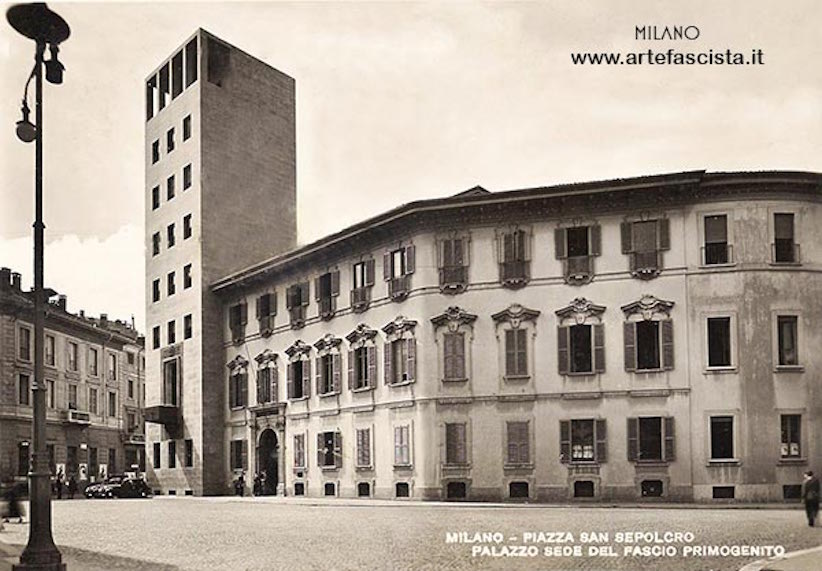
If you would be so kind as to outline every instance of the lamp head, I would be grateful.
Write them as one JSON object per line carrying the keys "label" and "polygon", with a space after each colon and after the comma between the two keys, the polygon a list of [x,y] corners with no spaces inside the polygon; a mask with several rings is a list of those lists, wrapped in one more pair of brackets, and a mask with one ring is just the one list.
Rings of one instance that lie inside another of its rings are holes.
{"label": "lamp head", "polygon": [[63,72],[65,69],[64,65],[58,60],[58,56],[59,48],[57,44],[53,43],[49,45],[50,55],[50,59],[45,61],[46,75],[47,81],[53,84],[61,84],[63,81]]}
{"label": "lamp head", "polygon": [[35,140],[37,135],[37,128],[30,122],[29,117],[30,110],[29,109],[26,101],[24,100],[21,108],[22,114],[22,119],[16,123],[16,134],[21,141],[25,143],[29,143]]}

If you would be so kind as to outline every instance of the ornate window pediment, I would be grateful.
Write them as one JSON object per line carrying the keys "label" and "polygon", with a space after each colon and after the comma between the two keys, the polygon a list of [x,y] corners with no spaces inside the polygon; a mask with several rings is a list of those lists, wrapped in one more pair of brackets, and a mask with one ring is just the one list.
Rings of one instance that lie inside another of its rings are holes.
{"label": "ornate window pediment", "polygon": [[598,318],[606,310],[605,306],[597,305],[583,297],[579,297],[574,299],[569,305],[554,312],[561,320],[570,319],[579,324],[583,323],[589,318]]}
{"label": "ornate window pediment", "polygon": [[359,342],[365,342],[373,339],[377,336],[378,332],[375,330],[362,323],[346,336],[346,339],[351,345]]}
{"label": "ornate window pediment", "polygon": [[654,314],[663,314],[668,317],[674,305],[674,301],[666,301],[649,294],[645,294],[639,300],[620,307],[627,317],[634,315],[639,315],[644,320],[649,320],[653,319]]}
{"label": "ornate window pediment", "polygon": [[385,325],[382,329],[387,335],[401,337],[406,332],[412,332],[417,324],[417,321],[408,319],[403,316],[398,316],[395,320]]}
{"label": "ornate window pediment", "polygon": [[328,333],[315,343],[314,346],[318,351],[328,351],[332,350],[337,347],[342,343],[342,339],[334,336],[330,333]]}
{"label": "ornate window pediment", "polygon": [[514,328],[518,328],[523,321],[536,321],[536,318],[540,315],[540,311],[526,308],[518,304],[513,304],[504,310],[492,315],[494,322],[498,324],[504,322],[508,322]]}
{"label": "ornate window pediment", "polygon": [[265,366],[271,364],[275,364],[278,357],[277,353],[274,352],[267,348],[265,350],[255,357],[255,361],[261,366]]}
{"label": "ornate window pediment", "polygon": [[311,346],[305,343],[301,340],[297,340],[288,348],[285,351],[289,358],[292,359],[299,358],[304,355],[307,356],[309,355],[311,350]]}
{"label": "ornate window pediment", "polygon": [[441,314],[432,318],[431,321],[435,329],[445,325],[451,330],[456,330],[462,325],[470,325],[477,319],[477,315],[471,314],[459,307],[455,306],[450,306]]}
{"label": "ornate window pediment", "polygon": [[238,354],[234,359],[227,364],[227,366],[232,373],[239,372],[248,366],[249,361],[242,356]]}

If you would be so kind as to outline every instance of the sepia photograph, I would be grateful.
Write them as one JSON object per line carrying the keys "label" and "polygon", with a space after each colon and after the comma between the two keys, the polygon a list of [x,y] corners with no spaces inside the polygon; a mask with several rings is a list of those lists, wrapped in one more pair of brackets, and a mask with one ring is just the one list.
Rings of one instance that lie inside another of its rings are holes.
{"label": "sepia photograph", "polygon": [[0,571],[228,570],[819,571],[822,567],[822,521],[818,518],[822,458],[822,5],[814,0],[655,1],[158,1],[0,3],[0,280]]}

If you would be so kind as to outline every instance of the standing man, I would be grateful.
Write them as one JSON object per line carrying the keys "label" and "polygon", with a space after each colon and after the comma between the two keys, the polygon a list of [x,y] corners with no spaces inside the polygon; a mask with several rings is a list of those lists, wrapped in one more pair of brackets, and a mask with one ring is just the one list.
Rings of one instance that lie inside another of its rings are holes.
{"label": "standing man", "polygon": [[802,498],[805,504],[805,508],[809,526],[813,527],[819,510],[820,486],[820,481],[810,470],[804,473],[805,479],[802,485]]}

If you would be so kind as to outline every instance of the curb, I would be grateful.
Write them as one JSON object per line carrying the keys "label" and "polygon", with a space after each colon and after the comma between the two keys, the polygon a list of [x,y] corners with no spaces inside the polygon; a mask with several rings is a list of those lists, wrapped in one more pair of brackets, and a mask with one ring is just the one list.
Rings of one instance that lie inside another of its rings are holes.
{"label": "curb", "polygon": [[798,557],[814,554],[819,554],[819,558],[822,563],[822,546],[811,548],[787,553],[781,557],[766,559],[755,561],[744,566],[738,571],[768,571],[768,567],[771,565],[776,564]]}

